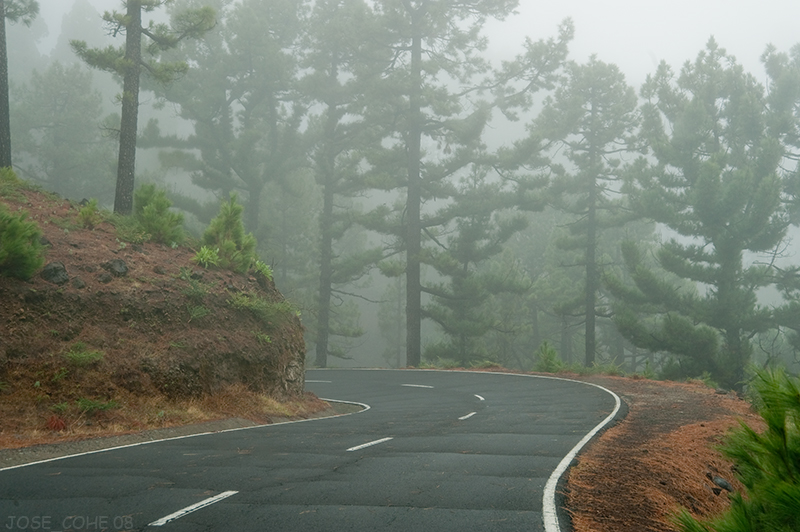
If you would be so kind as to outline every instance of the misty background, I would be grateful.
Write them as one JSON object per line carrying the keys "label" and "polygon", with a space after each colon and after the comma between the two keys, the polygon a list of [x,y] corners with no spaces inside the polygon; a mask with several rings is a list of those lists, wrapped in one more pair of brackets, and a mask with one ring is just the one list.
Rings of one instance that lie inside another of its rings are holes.
{"label": "misty background", "polygon": [[[503,203],[512,190],[498,184],[497,174],[465,166],[438,195],[424,199],[423,213],[432,217],[463,199],[465,205],[497,191],[496,207],[480,216],[457,215],[426,233],[430,261],[423,269],[425,318],[422,322],[423,360],[455,365],[496,363],[511,368],[531,369],[541,357],[543,342],[555,349],[563,361],[573,363],[586,361],[585,314],[582,309],[585,258],[572,230],[580,224],[579,202],[540,197],[541,207],[520,210]],[[68,42],[76,38],[98,48],[122,43],[108,34],[101,19],[103,11],[122,8],[113,0],[39,0],[40,15],[31,26],[7,25],[15,170],[22,176],[75,201],[94,196],[108,209],[113,201],[117,149],[113,132],[118,122],[120,84],[108,73],[89,69],[74,53]],[[567,17],[574,22],[574,38],[570,39],[568,59],[584,66],[594,59],[616,68],[641,104],[640,88],[663,60],[676,72],[706,49],[711,37],[764,87],[771,86],[761,58],[769,44],[786,54],[799,42],[800,3],[784,1],[741,2],[705,1],[640,2],[620,0],[601,2],[571,0],[551,3],[523,1],[514,14],[502,21],[489,19],[482,29],[489,47],[480,54],[498,70],[524,52],[525,41],[554,40]],[[366,218],[343,227],[334,244],[336,257],[352,260],[352,275],[343,275],[332,296],[332,331],[327,365],[332,367],[405,366],[405,289],[398,233],[382,222],[403,218],[403,191],[376,183],[387,176],[372,175],[358,189],[337,195],[333,203],[340,213],[358,213]],[[314,361],[319,269],[320,214],[325,206],[324,192],[307,163],[297,161],[313,150],[299,141],[270,153],[273,164],[292,168],[266,185],[258,214],[244,215],[259,242],[259,254],[273,269],[277,287],[302,309],[311,365]],[[229,190],[202,186],[201,167],[179,151],[188,147],[180,141],[196,134],[202,117],[186,112],[190,102],[178,80],[165,89],[143,85],[139,118],[140,139],[136,165],[137,185],[150,181],[168,189],[175,205],[187,212],[187,228],[197,236]],[[595,363],[620,365],[627,371],[659,371],[672,364],[669,352],[636,347],[620,333],[611,318],[611,292],[598,287]],[[632,239],[654,258],[657,246],[671,238],[690,245],[694,238],[680,236],[664,224],[640,219],[608,228],[597,238],[597,262],[607,272],[618,272],[623,284],[634,284],[624,271],[620,242]],[[515,122],[495,111],[481,138],[488,150],[511,150],[525,138],[554,88],[536,94]],[[70,130],[72,146],[51,146],[50,162],[45,161],[35,134],[17,133],[42,120],[42,101],[55,102]],[[778,360],[796,371],[800,368],[788,327],[775,326],[753,336],[755,362]],[[747,265],[774,262],[786,271],[797,264],[796,226],[792,225],[778,247],[780,254],[743,252]],[[318,103],[309,105],[295,125],[299,134],[314,128],[324,108]],[[757,289],[760,305],[779,306],[787,301],[780,288],[772,285]],[[430,139],[425,147],[443,154],[428,159],[429,172],[454,151],[443,134],[438,144]],[[180,50],[200,72],[204,57],[211,63],[213,54],[197,43]],[[576,164],[563,146],[550,154],[556,164],[572,170]],[[632,165],[641,154],[635,151],[607,156],[619,166]],[[254,31],[241,20],[230,18],[230,30]],[[159,23],[170,20],[164,9],[146,15]],[[81,157],[64,157],[58,151],[82,146]],[[281,128],[290,127],[292,109],[286,104]],[[189,73],[185,81],[200,86],[209,80]],[[621,195],[621,181],[604,189],[613,197]],[[714,289],[696,282],[691,288],[702,295]],[[458,268],[475,272],[472,277],[457,277]],[[781,167],[787,174],[796,171],[791,160]],[[354,162],[351,173],[362,172],[364,162]],[[187,151],[200,155],[204,147],[195,144]],[[221,4],[217,2],[182,2],[188,5]],[[281,83],[266,76],[260,83]],[[235,3],[224,8],[233,17]],[[447,304],[459,293],[460,304]],[[477,299],[464,304],[467,292]],[[56,163],[69,159],[70,169]],[[379,149],[366,144],[357,150]]]}

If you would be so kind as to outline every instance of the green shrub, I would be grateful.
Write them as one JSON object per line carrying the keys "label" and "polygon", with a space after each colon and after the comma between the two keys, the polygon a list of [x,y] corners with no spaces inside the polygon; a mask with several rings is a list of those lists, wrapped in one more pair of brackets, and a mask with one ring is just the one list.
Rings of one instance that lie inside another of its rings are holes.
{"label": "green shrub", "polygon": [[110,223],[115,227],[117,240],[121,242],[126,242],[134,244],[141,244],[151,240],[151,235],[147,233],[137,219],[133,216],[124,216],[114,212],[109,219]]}
{"label": "green shrub", "polygon": [[134,215],[144,231],[150,235],[152,240],[159,243],[168,244],[180,243],[184,240],[183,226],[183,214],[169,210],[172,204],[166,195],[166,191],[158,188],[153,184],[144,184],[137,189],[134,194]]}
{"label": "green shrub", "polygon": [[549,373],[555,373],[564,368],[564,365],[557,351],[545,341],[540,346],[536,354],[537,361],[534,367],[534,371]]}
{"label": "green shrub", "polygon": [[684,532],[753,532],[757,531],[786,532],[800,530],[800,430],[800,381],[789,377],[784,371],[758,371],[752,386],[755,398],[754,403],[766,425],[766,429],[760,434],[744,424],[730,433],[725,444],[720,449],[723,454],[735,462],[735,470],[746,491],[744,495],[736,493],[730,495],[731,507],[722,515],[700,521],[693,518],[684,510],[674,517],[675,524]]}
{"label": "green shrub", "polygon": [[14,197],[18,199],[24,199],[24,197],[18,190],[25,188],[23,181],[19,179],[14,171],[9,167],[2,167],[0,170],[0,196],[9,197]]}
{"label": "green shrub", "polygon": [[89,416],[93,415],[97,412],[119,407],[119,403],[114,400],[104,401],[106,402],[85,398],[79,398],[75,401],[79,411]]}
{"label": "green shrub", "polygon": [[203,244],[218,250],[220,261],[219,267],[242,273],[246,272],[257,258],[256,253],[256,241],[251,233],[245,233],[242,218],[243,207],[237,203],[235,195],[231,195],[230,200],[222,203],[219,214],[210,223],[203,235]]}
{"label": "green shrub", "polygon": [[273,271],[271,267],[265,263],[260,260],[255,260],[253,264],[253,269],[257,272],[263,275],[267,279],[271,281],[273,280]]}
{"label": "green shrub", "polygon": [[78,367],[84,367],[90,365],[103,359],[104,355],[102,352],[94,350],[88,350],[83,342],[77,342],[71,347],[70,351],[65,354],[65,358],[72,364]]}
{"label": "green shrub", "polygon": [[103,217],[98,207],[98,200],[93,198],[80,209],[78,215],[78,222],[81,227],[92,229],[102,223]]}
{"label": "green shrub", "polygon": [[188,278],[189,286],[181,290],[181,293],[191,300],[198,303],[202,302],[206,295],[208,295],[208,286],[195,279]]}
{"label": "green shrub", "polygon": [[36,222],[26,221],[27,212],[23,212],[18,215],[12,215],[3,204],[0,204],[0,275],[27,280],[41,267],[44,261],[42,245],[40,241],[41,232]]}
{"label": "green shrub", "polygon": [[263,298],[245,293],[234,293],[227,302],[233,309],[250,311],[266,325],[270,327],[278,326],[291,316],[297,314],[297,310],[287,301],[273,302]]}
{"label": "green shrub", "polygon": [[199,251],[196,252],[195,256],[191,259],[194,263],[198,264],[207,269],[219,266],[220,262],[219,249],[206,246],[202,246]]}
{"label": "green shrub", "polygon": [[188,306],[189,316],[189,321],[201,319],[211,313],[212,311],[206,307],[201,305],[196,306]]}

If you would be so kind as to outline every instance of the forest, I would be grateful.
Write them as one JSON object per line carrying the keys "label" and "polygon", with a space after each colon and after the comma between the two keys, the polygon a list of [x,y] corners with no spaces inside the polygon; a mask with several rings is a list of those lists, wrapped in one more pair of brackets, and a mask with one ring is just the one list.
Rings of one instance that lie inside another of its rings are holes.
{"label": "forest", "polygon": [[7,104],[0,99],[0,166],[11,166],[20,177],[72,200],[92,199],[122,215],[132,212],[135,190],[145,184],[165,190],[173,209],[183,214],[187,232],[197,239],[224,203],[235,200],[243,206],[243,221],[280,290],[302,310],[310,366],[475,367],[496,365],[525,370],[563,365],[596,367],[665,378],[702,378],[726,388],[741,388],[757,365],[800,369],[800,267],[791,251],[791,236],[800,221],[800,45],[786,51],[765,45],[759,76],[745,70],[713,37],[682,65],[659,64],[640,87],[631,87],[618,67],[593,56],[581,63],[569,58],[576,27],[567,18],[548,35],[530,36],[514,57],[498,58],[487,53],[486,22],[507,19],[519,3],[514,0],[130,0],[99,14],[87,0],[77,0],[64,18],[56,46],[46,55],[36,47],[43,29],[35,0],[0,0],[5,22],[0,59],[7,64]]}

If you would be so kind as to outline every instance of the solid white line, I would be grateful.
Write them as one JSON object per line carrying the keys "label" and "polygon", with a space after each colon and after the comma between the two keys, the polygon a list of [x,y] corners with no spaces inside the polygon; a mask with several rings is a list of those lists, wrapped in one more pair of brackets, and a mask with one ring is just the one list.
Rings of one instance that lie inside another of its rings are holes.
{"label": "solid white line", "polygon": [[460,420],[465,420],[475,415],[476,413],[477,412],[473,412],[471,413],[466,415],[458,418]]}
{"label": "solid white line", "polygon": [[425,388],[429,388],[431,389],[435,387],[427,385],[409,384],[402,384],[401,386],[408,387]]}
{"label": "solid white line", "polygon": [[485,401],[484,397],[481,396],[477,394],[474,394],[474,396],[478,398],[481,401]]}
{"label": "solid white line", "polygon": [[346,450],[348,452],[359,450],[368,447],[382,443],[393,439],[393,437],[388,437],[370,442],[353,447]]}
{"label": "solid white line", "polygon": [[224,433],[241,431],[262,428],[262,429],[287,424],[303,423],[323,420],[335,417],[342,417],[361,413],[370,409],[369,405],[358,402],[323,398],[319,398],[324,401],[358,405],[364,408],[360,411],[319,418],[314,418],[259,425],[221,430],[145,441],[99,449],[45,459],[17,465],[0,468],[0,472],[69,458],[135,447],[163,442]]}
{"label": "solid white line", "polygon": [[542,512],[545,528],[545,532],[560,532],[561,530],[557,514],[555,499],[557,485],[561,477],[569,466],[574,458],[587,443],[604,427],[614,419],[621,406],[621,400],[615,393],[602,386],[581,381],[575,381],[571,379],[558,379],[592,385],[607,392],[613,396],[615,400],[615,407],[612,412],[579,442],[561,461],[548,479],[544,491]]}
{"label": "solid white line", "polygon": [[[602,386],[592,383],[548,375],[533,375],[514,373],[492,372],[491,375],[505,375],[517,377],[566,381],[597,387],[613,396],[616,404],[614,410],[575,446],[570,452],[559,464],[546,483],[543,499],[543,518],[546,532],[561,532],[555,505],[555,490],[559,480],[577,454],[599,431],[613,420],[621,406],[621,400],[614,392]],[[440,372],[467,373],[475,373],[465,370],[415,369],[356,368],[355,368],[353,370],[370,371]]]}
{"label": "solid white line", "polygon": [[204,500],[173,513],[149,524],[146,526],[161,526],[202,508],[206,507],[219,501],[238,493],[238,491],[226,491],[215,496]]}

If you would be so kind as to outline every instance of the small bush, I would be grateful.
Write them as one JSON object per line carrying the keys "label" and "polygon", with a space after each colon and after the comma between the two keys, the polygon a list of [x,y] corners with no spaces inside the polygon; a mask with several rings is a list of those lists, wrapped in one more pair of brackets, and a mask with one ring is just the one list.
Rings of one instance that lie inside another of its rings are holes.
{"label": "small bush", "polygon": [[73,365],[79,367],[85,367],[100,361],[104,358],[104,354],[102,352],[93,350],[87,350],[86,345],[82,342],[76,342],[69,351],[65,354],[65,358]]}
{"label": "small bush", "polygon": [[11,214],[4,205],[0,204],[0,275],[26,280],[30,278],[42,265],[44,261],[42,245],[40,241],[41,231],[35,222],[26,221],[27,213],[23,212],[16,216]]}
{"label": "small bush", "polygon": [[246,310],[251,312],[267,326],[274,327],[279,325],[291,316],[297,314],[297,310],[287,301],[273,302],[263,298],[245,293],[235,293],[227,302],[233,308],[239,310]]}
{"label": "small bush", "polygon": [[167,198],[165,190],[159,189],[153,184],[145,184],[138,188],[134,194],[134,215],[146,233],[150,234],[153,241],[165,244],[181,243],[184,239],[183,226],[183,214],[169,210],[172,202]]}
{"label": "small bush", "polygon": [[200,249],[191,260],[195,263],[207,269],[219,266],[220,263],[219,248],[212,248],[208,246],[202,246]]}
{"label": "small bush", "polygon": [[15,197],[22,200],[24,197],[18,190],[26,188],[24,182],[18,178],[15,172],[9,167],[0,168],[0,196],[11,197]]}
{"label": "small bush", "polygon": [[104,221],[98,206],[98,200],[93,198],[86,203],[79,211],[78,216],[78,222],[81,227],[92,229],[94,228]]}
{"label": "small bush", "polygon": [[564,368],[564,365],[557,351],[545,341],[540,346],[536,354],[537,361],[534,367],[534,371],[549,373],[555,373]]}
{"label": "small bush", "polygon": [[210,223],[203,235],[203,244],[218,250],[220,261],[219,266],[224,269],[229,269],[241,273],[246,272],[257,258],[256,253],[256,241],[251,233],[245,233],[242,218],[243,207],[237,203],[235,195],[231,195],[230,200],[222,203],[219,214]]}
{"label": "small bush", "polygon": [[722,453],[735,462],[735,470],[746,491],[744,495],[736,493],[730,495],[731,507],[720,516],[699,521],[683,510],[674,517],[675,524],[684,532],[709,532],[800,531],[800,423],[800,381],[791,378],[781,371],[758,371],[752,386],[755,397],[755,405],[768,428],[759,434],[743,423],[727,437],[727,442],[720,449]]}
{"label": "small bush", "polygon": [[188,298],[193,301],[198,303],[203,301],[203,299],[207,296],[208,292],[208,288],[202,283],[195,279],[188,278],[189,287],[182,289],[181,292]]}
{"label": "small bush", "polygon": [[253,264],[253,269],[258,273],[262,274],[267,279],[271,281],[273,280],[273,271],[271,267],[265,263],[260,260],[255,260]]}
{"label": "small bush", "polygon": [[201,319],[206,316],[212,312],[211,310],[204,306],[200,305],[200,306],[188,306],[189,316],[190,316],[189,321]]}
{"label": "small bush", "polygon": [[134,216],[124,216],[117,213],[113,213],[109,221],[115,226],[117,239],[121,242],[126,242],[134,244],[141,244],[151,240],[151,236],[142,226]]}
{"label": "small bush", "polygon": [[264,345],[271,344],[272,341],[270,336],[266,334],[255,331],[253,331],[253,333],[258,343]]}
{"label": "small bush", "polygon": [[120,404],[114,400],[104,401],[106,402],[84,398],[80,398],[75,401],[79,411],[89,416],[91,416],[98,412],[109,410],[113,408],[117,408]]}

